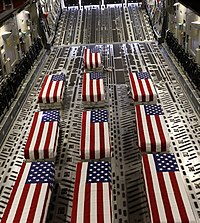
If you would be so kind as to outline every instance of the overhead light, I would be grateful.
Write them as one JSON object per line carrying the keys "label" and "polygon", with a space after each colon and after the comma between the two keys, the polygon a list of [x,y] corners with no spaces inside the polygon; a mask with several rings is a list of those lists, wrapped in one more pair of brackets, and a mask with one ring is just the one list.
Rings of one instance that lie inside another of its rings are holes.
{"label": "overhead light", "polygon": [[176,2],[176,4],[175,2],[173,6],[177,6],[181,4],[178,2]]}
{"label": "overhead light", "polygon": [[26,14],[30,14],[30,12],[26,10],[22,11]]}
{"label": "overhead light", "polygon": [[196,21],[190,22],[195,25],[200,25],[200,21],[196,20],[198,21]]}
{"label": "overhead light", "polygon": [[11,34],[11,32],[9,31],[5,31],[3,34],[2,32],[2,36],[5,41]]}
{"label": "overhead light", "polygon": [[196,20],[198,21],[195,21],[191,22],[192,27],[197,28],[195,29],[200,29],[200,21]]}

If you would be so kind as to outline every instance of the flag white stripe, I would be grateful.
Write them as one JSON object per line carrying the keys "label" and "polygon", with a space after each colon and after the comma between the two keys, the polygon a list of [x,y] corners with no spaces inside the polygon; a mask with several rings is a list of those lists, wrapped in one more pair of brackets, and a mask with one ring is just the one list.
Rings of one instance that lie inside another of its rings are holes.
{"label": "flag white stripe", "polygon": [[86,52],[86,65],[88,69],[92,68],[90,66],[90,49],[87,49]]}
{"label": "flag white stripe", "polygon": [[80,181],[78,195],[77,213],[77,218],[76,222],[80,223],[84,222],[84,209],[85,193],[85,187],[86,179],[85,181],[87,174],[87,169],[88,163],[83,161],[82,166]]}
{"label": "flag white stripe", "polygon": [[[148,127],[146,119],[145,111],[144,106],[140,106],[141,115],[142,123],[141,123],[143,127],[144,135],[146,146],[146,151],[150,151],[151,149],[151,143],[149,133]],[[140,134],[138,130],[139,137],[137,138],[140,138]],[[138,126],[140,125],[138,122]],[[141,144],[140,145],[141,147]]]}
{"label": "flag white stripe", "polygon": [[53,98],[56,85],[56,82],[58,81],[50,81],[52,82],[49,94],[49,100],[51,104],[52,102],[53,104],[54,100]]}
{"label": "flag white stripe", "polygon": [[104,122],[104,137],[105,151],[105,157],[110,157],[111,153],[110,155],[110,151],[111,147],[110,149],[109,133],[108,122]]}
{"label": "flag white stripe", "polygon": [[[86,126],[84,126],[85,128],[85,138],[84,143],[85,141],[85,148],[84,146],[85,150],[85,156],[88,154],[90,154],[90,125],[91,115],[91,111],[87,111],[86,118]],[[90,157],[85,157],[88,158]]]}
{"label": "flag white stripe", "polygon": [[86,100],[89,101],[90,101],[90,73],[86,73]]}
{"label": "flag white stripe", "polygon": [[101,57],[100,53],[97,53],[98,66],[98,67],[101,66]]}
{"label": "flag white stripe", "polygon": [[93,148],[95,151],[94,150],[95,154],[95,158],[98,159],[100,158],[100,151],[101,153],[100,148],[100,133],[99,129],[100,127],[99,123],[95,123],[94,127],[95,125],[95,137],[94,135],[95,139],[95,146],[94,144],[95,148]]}
{"label": "flag white stripe", "polygon": [[101,96],[101,100],[105,100],[105,95],[104,86],[103,79],[100,79],[100,88]]}
{"label": "flag white stripe", "polygon": [[93,80],[93,92],[94,102],[97,102],[98,101],[97,92],[97,80]]}
{"label": "flag white stripe", "polygon": [[156,152],[162,151],[161,150],[161,140],[159,132],[157,126],[156,122],[155,117],[154,115],[150,115],[150,118],[151,122],[154,135],[155,139],[156,148]]}
{"label": "flag white stripe", "polygon": [[97,218],[98,212],[97,207],[98,209],[97,202],[98,204],[97,199],[97,184],[95,183],[91,183],[90,186],[90,208],[91,206],[90,211],[90,222],[95,223],[97,223]]}
{"label": "flag white stripe", "polygon": [[[168,172],[163,172],[163,177],[164,179],[167,192],[169,201],[170,203],[172,214],[175,222],[181,222],[181,219],[179,211],[175,197],[174,192]],[[161,220],[162,222],[162,219]]]}
{"label": "flag white stripe", "polygon": [[111,219],[111,215],[110,208],[111,204],[110,197],[110,185],[107,183],[103,183],[103,207],[104,217],[104,221],[105,223],[108,222],[112,222]]}
{"label": "flag white stripe", "polygon": [[23,193],[24,185],[26,181],[29,171],[31,164],[32,163],[27,163],[25,167],[23,172],[22,177],[19,183],[15,196],[11,206],[7,220],[7,222],[13,222],[14,218],[16,214],[17,209],[19,204],[22,193]]}
{"label": "flag white stripe", "polygon": [[[148,157],[149,164],[150,168],[151,176],[154,190],[153,188],[153,190],[155,194],[155,197],[158,209],[157,208],[159,216],[162,221],[160,222],[167,222],[167,219],[165,211],[163,204],[163,200],[161,194],[159,182],[157,176],[157,174],[154,160],[153,156],[149,154]],[[148,189],[147,192],[148,194]],[[150,200],[149,203],[150,205]]]}
{"label": "flag white stripe", "polygon": [[[48,154],[49,154],[49,158],[53,158],[55,156],[57,147],[57,143],[56,145],[55,142],[58,142],[59,130],[58,122],[54,122],[53,125],[52,131],[51,133],[51,137],[49,145],[49,149]],[[58,134],[57,132],[58,130]],[[55,151],[53,150],[55,149]],[[55,148],[54,147],[55,145]]]}
{"label": "flag white stripe", "polygon": [[46,97],[48,88],[51,81],[52,75],[49,75],[48,77],[45,85],[44,88],[42,95],[42,99],[43,103],[46,103],[47,102]]}
{"label": "flag white stripe", "polygon": [[95,53],[92,53],[92,67],[95,68],[96,68],[95,57]]}
{"label": "flag white stripe", "polygon": [[20,222],[21,223],[27,222],[28,214],[29,216],[29,211],[31,206],[34,193],[36,185],[37,184],[32,184],[29,189],[26,199],[23,210],[21,217]]}

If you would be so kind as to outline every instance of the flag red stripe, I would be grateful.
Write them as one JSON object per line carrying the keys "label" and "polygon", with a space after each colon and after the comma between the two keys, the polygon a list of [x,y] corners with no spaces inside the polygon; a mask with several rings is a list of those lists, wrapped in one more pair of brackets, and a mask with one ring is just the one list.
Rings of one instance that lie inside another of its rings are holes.
{"label": "flag red stripe", "polygon": [[135,83],[133,76],[133,75],[131,72],[130,75],[131,83],[134,95],[133,96],[134,101],[138,101],[138,95]]}
{"label": "flag red stripe", "polygon": [[100,138],[100,158],[105,158],[105,145],[104,130],[104,122],[100,122],[99,124]]}
{"label": "flag red stripe", "polygon": [[17,191],[18,187],[19,184],[21,179],[22,179],[22,177],[25,167],[25,163],[22,164],[22,165],[16,181],[11,194],[10,198],[6,207],[5,211],[1,220],[1,223],[7,223],[7,219],[10,212],[11,207]]}
{"label": "flag red stripe", "polygon": [[85,101],[86,101],[86,73],[84,73],[83,78],[82,92],[82,100]]}
{"label": "flag red stripe", "polygon": [[98,61],[99,63],[98,58],[98,54],[99,53],[95,52],[95,68],[99,67],[98,66]]}
{"label": "flag red stripe", "polygon": [[[38,151],[39,147],[42,137],[42,135],[45,123],[43,122],[41,122],[40,125],[36,141],[34,148],[34,155],[35,159],[38,159],[39,157],[39,152]],[[47,126],[49,123],[46,123]]]}
{"label": "flag red stripe", "polygon": [[160,117],[156,115],[155,117],[158,130],[161,141],[161,151],[166,151],[166,139],[164,133],[163,128],[161,124]]}
{"label": "flag red stripe", "polygon": [[153,184],[152,177],[151,173],[150,168],[148,157],[148,155],[143,155],[143,160],[145,172],[146,180],[148,186],[148,190],[149,194],[150,204],[149,202],[150,208],[148,209],[152,210],[152,214],[153,220],[152,222],[160,222],[160,218],[158,212],[158,207],[156,202],[154,189]]}
{"label": "flag red stripe", "polygon": [[142,97],[142,102],[145,102],[146,100],[146,94],[144,90],[143,84],[141,80],[138,80],[138,83],[141,91]]}
{"label": "flag red stripe", "polygon": [[46,96],[46,102],[49,103],[50,103],[50,93],[52,86],[52,81],[50,81],[47,89]]}
{"label": "flag red stripe", "polygon": [[85,192],[84,207],[84,223],[90,223],[90,214],[91,210],[95,207],[91,207],[90,201],[91,197],[91,183],[86,183],[85,186]]}
{"label": "flag red stripe", "polygon": [[153,101],[153,92],[150,84],[148,79],[145,80],[149,94],[149,101]]}
{"label": "flag red stripe", "polygon": [[24,153],[25,159],[29,159],[30,158],[29,154],[29,150],[30,146],[33,136],[36,126],[39,114],[39,112],[36,112],[34,116],[30,131],[26,144],[24,149]]}
{"label": "flag red stripe", "polygon": [[146,115],[145,118],[146,116],[146,120],[148,129],[148,133],[150,138],[151,146],[151,150],[152,152],[156,152],[156,142],[154,133],[152,125],[152,121],[151,120],[150,115]]}
{"label": "flag red stripe", "polygon": [[38,97],[38,101],[39,103],[43,103],[42,97],[44,90],[46,84],[48,79],[48,75],[46,75],[44,79],[44,82],[43,82],[41,90]]}
{"label": "flag red stripe", "polygon": [[86,127],[87,129],[86,124],[86,116],[87,112],[85,111],[83,112],[82,113],[82,124],[81,139],[81,147],[80,145],[81,149],[80,147],[81,151],[81,159],[85,159],[85,146],[86,132]]}
{"label": "flag red stripe", "polygon": [[77,219],[77,215],[78,199],[79,193],[80,181],[81,175],[82,163],[78,163],[76,169],[76,180],[74,190],[73,204],[72,208],[71,223],[76,223]]}
{"label": "flag red stripe", "polygon": [[100,84],[100,80],[98,80],[96,81],[97,95],[97,100],[100,101],[101,101],[101,93]]}
{"label": "flag red stripe", "polygon": [[89,84],[90,90],[90,101],[93,102],[94,102],[94,96],[93,89],[93,85],[94,81],[92,80],[91,79]]}
{"label": "flag red stripe", "polygon": [[90,68],[95,68],[93,67],[92,58],[92,53],[90,53],[89,56],[89,62]]}
{"label": "flag red stripe", "polygon": [[[44,159],[50,158],[54,158],[53,157],[49,157],[49,148],[52,135],[53,124],[55,123],[52,122],[48,122],[48,129],[46,137],[47,138],[43,140],[45,140],[44,151]],[[39,152],[38,155],[39,157]]]}
{"label": "flag red stripe", "polygon": [[58,86],[59,88],[60,81],[56,81],[56,83],[53,94],[53,102],[57,102]]}
{"label": "flag red stripe", "polygon": [[50,189],[49,187],[45,196],[44,205],[44,209],[43,207],[41,218],[40,223],[43,223],[44,222],[45,210],[48,208],[47,203],[49,194],[51,190]]}
{"label": "flag red stripe", "polygon": [[103,202],[104,204],[103,195],[103,184],[101,183],[97,183],[97,213],[98,211],[97,216],[97,223],[104,223],[104,215]]}
{"label": "flag red stripe", "polygon": [[87,69],[87,49],[84,49],[84,64]]}
{"label": "flag red stripe", "polygon": [[140,146],[140,150],[142,151],[146,151],[146,146],[144,134],[143,123],[142,125],[143,121],[142,120],[140,106],[138,105],[134,106],[136,107],[136,111],[137,117],[138,128],[137,131],[139,131],[139,136],[141,145]]}
{"label": "flag red stripe", "polygon": [[31,222],[29,223],[33,222],[36,210],[38,203],[39,196],[41,191],[42,184],[41,183],[37,183],[35,188],[34,193],[32,200],[30,209],[29,210],[29,214],[27,220],[28,223]]}
{"label": "flag red stripe", "polygon": [[164,208],[168,222],[174,222],[171,206],[170,204],[168,195],[165,182],[163,177],[163,173],[162,172],[158,172],[157,175],[159,183],[161,195],[162,196],[162,200],[164,207]]}
{"label": "flag red stripe", "polygon": [[90,159],[95,159],[95,124],[94,123],[90,123]]}
{"label": "flag red stripe", "polygon": [[189,223],[189,220],[185,209],[186,207],[184,205],[181,194],[179,188],[176,177],[174,172],[169,172],[170,179],[172,184],[173,189],[175,198],[176,198],[176,203],[178,207],[181,219],[182,219],[182,222],[187,223]]}

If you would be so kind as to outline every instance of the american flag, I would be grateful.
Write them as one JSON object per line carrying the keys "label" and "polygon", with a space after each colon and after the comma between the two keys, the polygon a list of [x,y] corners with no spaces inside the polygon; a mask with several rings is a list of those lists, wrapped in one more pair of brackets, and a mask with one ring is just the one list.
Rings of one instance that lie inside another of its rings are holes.
{"label": "american flag", "polygon": [[45,76],[43,84],[40,92],[38,98],[38,102],[41,103],[47,103],[62,102],[63,96],[64,87],[65,81],[65,75],[62,73],[58,75],[47,75]]}
{"label": "american flag", "polygon": [[136,117],[137,129],[138,141],[139,149],[144,152],[156,152],[167,151],[170,146],[170,141],[163,117],[163,113],[162,109],[160,105],[137,105],[135,106],[136,110]]}
{"label": "american flag", "polygon": [[181,222],[196,223],[195,218],[192,211],[190,203],[185,190],[184,185],[174,154],[146,154],[142,156],[143,169],[147,198],[149,207],[151,222],[153,223],[168,222],[172,222],[177,223]]}
{"label": "american flag", "polygon": [[98,73],[96,72],[94,73],[84,73],[83,79],[82,96],[82,100],[86,102],[94,102],[106,100],[105,99],[104,87],[102,73]]}
{"label": "american flag", "polygon": [[28,222],[26,223],[33,222],[31,223],[45,222],[51,195],[54,181],[54,162],[30,162],[28,163],[23,163],[16,181],[6,208],[2,218],[1,223],[5,223]]}
{"label": "american flag", "polygon": [[97,159],[111,157],[111,149],[109,136],[108,119],[108,111],[106,110],[95,110],[91,111],[83,111],[82,114],[82,126],[80,151],[81,153],[81,159]]}
{"label": "american flag", "polygon": [[111,194],[111,166],[109,162],[101,162],[86,162],[78,163],[76,171],[76,179],[75,183],[73,204],[72,208],[71,223],[99,223],[97,222],[106,223],[112,223]]}
{"label": "american flag", "polygon": [[130,73],[129,77],[131,86],[131,90],[133,98],[135,102],[149,102],[151,101],[156,102],[157,98],[157,95],[154,87],[152,81],[148,72],[137,72],[135,73]]}
{"label": "american flag", "polygon": [[36,112],[34,116],[29,135],[25,146],[24,153],[25,159],[31,160],[42,159],[51,159],[55,157],[56,156],[56,152],[59,133],[59,124],[60,118],[59,111],[44,111],[42,112]]}
{"label": "american flag", "polygon": [[96,69],[101,67],[102,65],[101,57],[100,53],[96,52],[94,52],[94,53],[89,50],[91,49],[85,49],[84,52],[84,65],[85,69]]}

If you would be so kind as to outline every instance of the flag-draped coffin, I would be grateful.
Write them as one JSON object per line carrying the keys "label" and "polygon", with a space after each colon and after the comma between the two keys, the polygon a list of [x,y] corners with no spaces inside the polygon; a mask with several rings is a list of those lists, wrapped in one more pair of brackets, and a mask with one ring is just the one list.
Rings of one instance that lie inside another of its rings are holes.
{"label": "flag-draped coffin", "polygon": [[111,156],[111,148],[109,135],[108,116],[108,111],[106,110],[93,110],[91,111],[83,111],[82,114],[82,129],[81,134],[80,151],[81,159],[91,159],[110,158]]}
{"label": "flag-draped coffin", "polygon": [[136,112],[136,121],[137,127],[138,143],[139,149],[143,152],[161,152],[168,151],[171,143],[170,142],[169,136],[165,124],[163,116],[163,112],[161,106],[159,105],[137,105],[135,106]]}
{"label": "flag-draped coffin", "polygon": [[59,73],[61,74],[47,75],[45,76],[43,84],[41,89],[39,93],[38,99],[38,103],[50,104],[51,103],[61,103],[63,99],[63,96],[65,84],[65,74],[63,73]]}
{"label": "flag-draped coffin", "polygon": [[88,70],[95,69],[103,68],[102,67],[102,63],[101,56],[99,52],[91,52],[91,50],[86,48],[84,51],[84,68]]}
{"label": "flag-draped coffin", "polygon": [[98,72],[93,72],[91,73],[84,73],[83,78],[82,96],[82,101],[85,102],[94,102],[103,101],[105,100],[105,96],[103,78],[102,73]]}
{"label": "flag-draped coffin", "polygon": [[56,156],[57,146],[59,134],[59,124],[60,118],[59,111],[51,110],[53,111],[46,111],[36,112],[34,116],[28,138],[24,149],[24,153],[25,159],[29,160],[46,159],[51,159],[55,157]]}
{"label": "flag-draped coffin", "polygon": [[151,223],[166,223],[170,222],[179,223],[181,222],[194,223],[196,222],[187,194],[185,190],[184,185],[181,174],[178,167],[174,154],[144,154],[142,158],[143,169],[143,173],[145,182],[145,186],[147,198],[150,213]]}
{"label": "flag-draped coffin", "polygon": [[157,100],[157,95],[152,81],[149,73],[147,72],[134,72],[129,74],[129,78],[131,87],[131,91],[132,95],[134,101],[139,103],[146,102],[156,102]]}
{"label": "flag-draped coffin", "polygon": [[111,166],[110,162],[101,161],[101,162],[81,162],[77,164],[76,172],[76,176],[73,202],[71,219],[71,223],[100,223],[98,222],[107,223],[111,223],[112,219],[111,184]]}
{"label": "flag-draped coffin", "polygon": [[52,192],[52,189],[54,181],[54,162],[30,162],[28,163],[23,163],[12,191],[9,200],[2,218],[1,223],[18,223],[16,222],[30,223],[47,222],[45,221],[47,214],[48,208]]}

